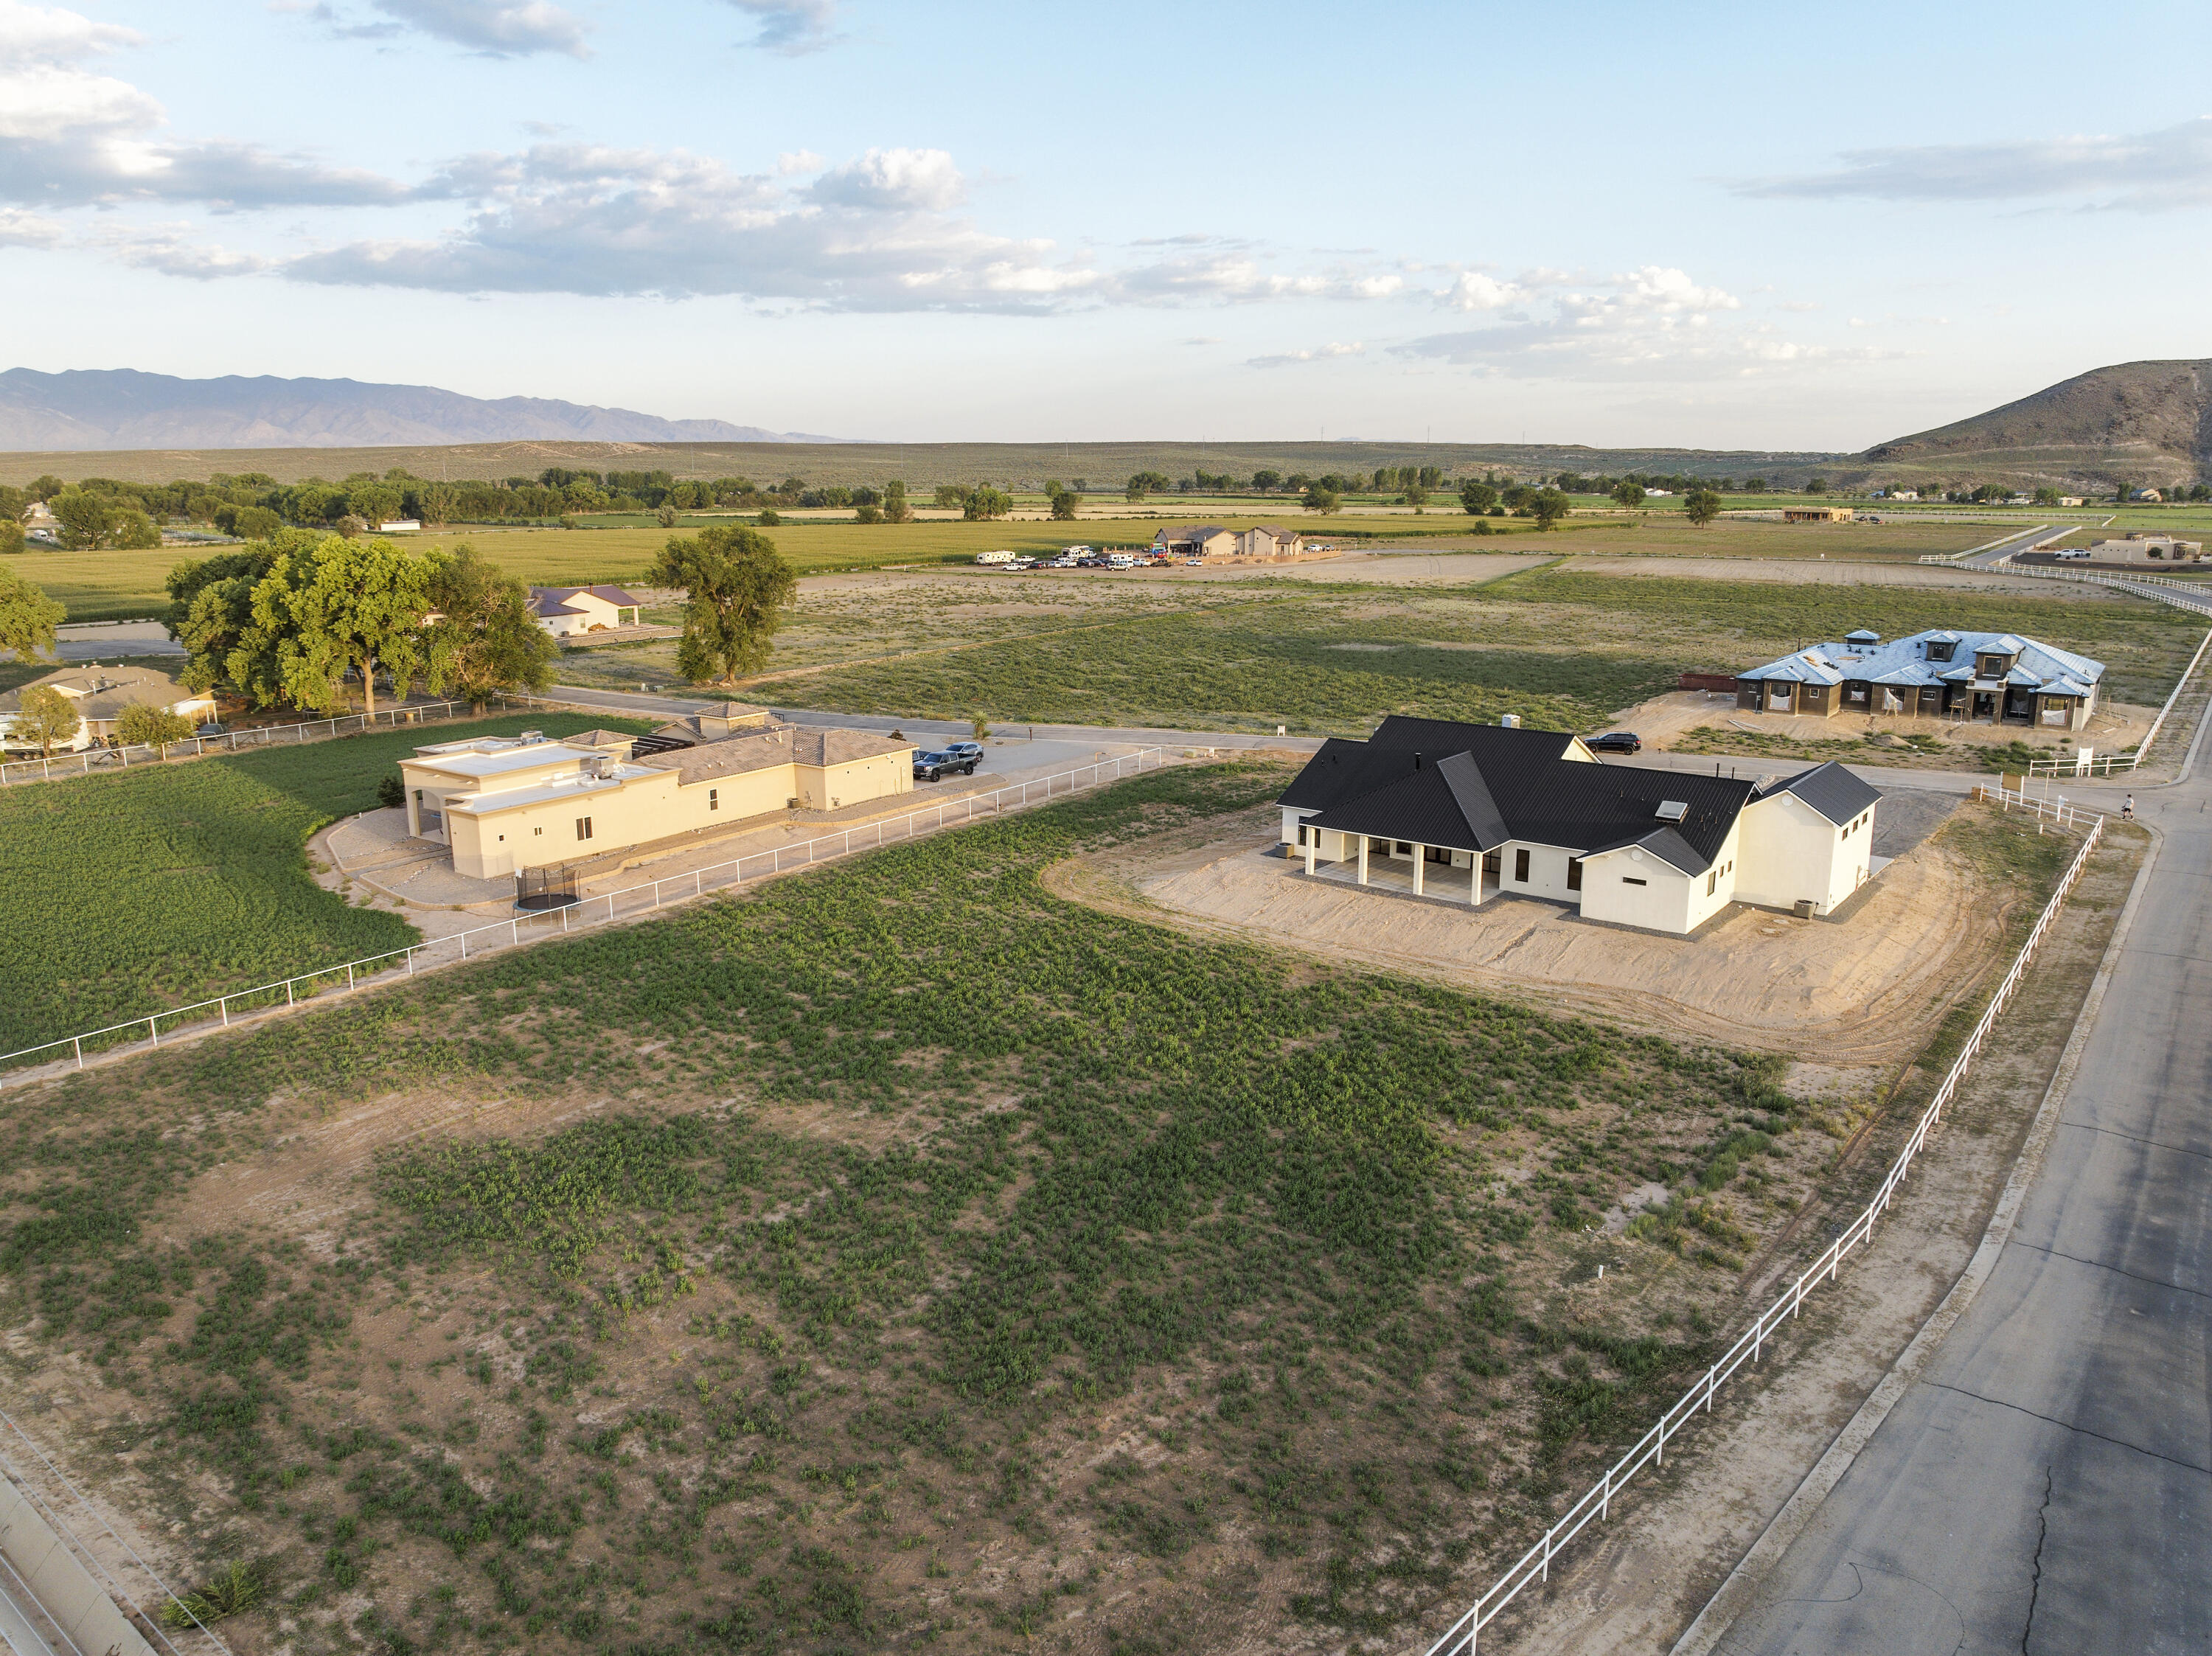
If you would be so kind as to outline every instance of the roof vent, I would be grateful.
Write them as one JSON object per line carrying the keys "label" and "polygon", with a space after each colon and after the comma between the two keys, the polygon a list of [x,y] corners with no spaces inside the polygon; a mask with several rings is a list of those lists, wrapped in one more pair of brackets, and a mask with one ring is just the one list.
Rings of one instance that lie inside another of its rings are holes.
{"label": "roof vent", "polygon": [[520,733],[520,740],[525,744],[532,744],[541,743],[546,739],[543,731],[525,731]]}
{"label": "roof vent", "polygon": [[1501,716],[1499,722],[1501,728],[1519,729],[1522,724],[1521,716],[1516,713],[1509,713]]}
{"label": "roof vent", "polygon": [[1863,628],[1846,634],[1844,642],[1860,645],[1869,645],[1880,642],[1881,635],[1870,630]]}
{"label": "roof vent", "polygon": [[1662,803],[1656,809],[1655,815],[1658,820],[1673,822],[1681,822],[1686,816],[1689,807],[1685,802],[1669,800]]}

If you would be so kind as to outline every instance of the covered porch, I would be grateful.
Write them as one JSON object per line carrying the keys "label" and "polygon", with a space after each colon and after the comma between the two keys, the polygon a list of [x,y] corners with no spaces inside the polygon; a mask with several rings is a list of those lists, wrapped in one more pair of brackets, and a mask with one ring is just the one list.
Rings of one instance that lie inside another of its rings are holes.
{"label": "covered porch", "polygon": [[1316,834],[1293,850],[1305,875],[1327,883],[1358,887],[1391,895],[1477,907],[1499,892],[1501,871],[1499,852],[1481,853],[1412,841],[1349,834],[1328,836],[1338,842],[1325,848],[1341,852],[1338,857],[1323,856],[1322,834]]}

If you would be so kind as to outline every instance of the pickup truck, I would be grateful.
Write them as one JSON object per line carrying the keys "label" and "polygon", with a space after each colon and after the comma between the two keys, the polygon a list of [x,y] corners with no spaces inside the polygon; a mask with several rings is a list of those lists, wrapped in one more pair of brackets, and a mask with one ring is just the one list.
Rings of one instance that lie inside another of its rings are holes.
{"label": "pickup truck", "polygon": [[973,775],[981,757],[963,757],[951,752],[940,750],[925,750],[915,753],[913,762],[913,774],[915,779],[935,782],[949,773]]}

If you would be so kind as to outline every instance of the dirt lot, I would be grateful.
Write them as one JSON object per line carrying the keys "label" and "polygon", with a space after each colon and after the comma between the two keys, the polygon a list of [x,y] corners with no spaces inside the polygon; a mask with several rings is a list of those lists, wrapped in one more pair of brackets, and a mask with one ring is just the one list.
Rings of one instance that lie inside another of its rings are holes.
{"label": "dirt lot", "polygon": [[1970,860],[1951,850],[1941,832],[1893,862],[1843,920],[1813,920],[1741,907],[1698,938],[1670,938],[1589,925],[1547,902],[1502,898],[1474,911],[1306,883],[1273,849],[1273,811],[1267,808],[1185,835],[1181,845],[1157,842],[1073,860],[1048,872],[1048,887],[1072,899],[1342,959],[1361,961],[1494,994],[1516,995],[1676,1037],[1712,1040],[1755,1050],[1815,1055],[1832,1066],[1895,1064],[1920,1048],[1960,992],[1990,958],[2003,922]]}
{"label": "dirt lot", "polygon": [[[1852,761],[1899,767],[1973,770],[1983,768],[1983,752],[2021,743],[2061,755],[2085,747],[2099,753],[2124,751],[2146,737],[2157,709],[2114,702],[2103,704],[2081,732],[1898,717],[1840,714],[1831,719],[1738,711],[1732,694],[1678,690],[1663,694],[1619,713],[1616,723],[1661,750],[1705,753],[1783,753],[1814,744],[1851,743],[1865,748]],[[1691,736],[1699,729],[1723,732],[1719,737]],[[1887,742],[1866,742],[1869,736],[1887,737]]]}
{"label": "dirt lot", "polygon": [[1655,557],[1592,553],[1572,556],[1562,567],[1563,573],[1798,585],[1881,585],[1952,589],[1985,594],[2007,591],[2094,603],[2112,601],[2106,590],[2025,578],[2011,578],[1943,566],[1878,562],[1846,558],[1819,559]]}

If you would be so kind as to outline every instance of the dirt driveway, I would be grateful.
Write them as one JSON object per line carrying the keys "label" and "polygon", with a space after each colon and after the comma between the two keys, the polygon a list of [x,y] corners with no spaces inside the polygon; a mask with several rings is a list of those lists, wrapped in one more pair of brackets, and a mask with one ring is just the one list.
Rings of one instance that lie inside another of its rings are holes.
{"label": "dirt driveway", "polygon": [[1306,882],[1273,849],[1272,810],[1216,820],[1179,844],[1152,841],[1063,862],[1047,872],[1046,883],[1059,895],[1091,905],[1343,961],[1355,961],[1662,1033],[1756,1050],[1818,1056],[1824,1065],[1848,1067],[1903,1063],[1921,1048],[1956,996],[1976,981],[1996,944],[2002,920],[1971,864],[1934,834],[1897,858],[1842,919],[1812,919],[1741,907],[1696,938],[1675,938],[1592,925],[1550,903],[1504,897],[1475,910]]}

